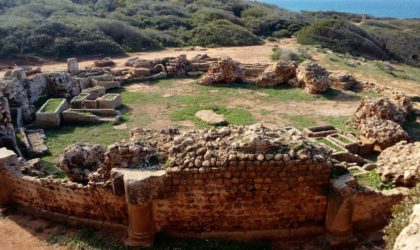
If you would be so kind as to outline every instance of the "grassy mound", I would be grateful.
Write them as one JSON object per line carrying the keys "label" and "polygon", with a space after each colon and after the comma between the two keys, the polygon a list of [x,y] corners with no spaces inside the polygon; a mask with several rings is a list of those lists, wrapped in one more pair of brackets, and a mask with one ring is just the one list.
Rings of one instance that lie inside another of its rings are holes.
{"label": "grassy mound", "polygon": [[388,53],[386,50],[374,36],[361,28],[349,22],[341,20],[323,20],[301,30],[297,34],[298,42],[302,44],[317,44],[331,49],[337,52],[344,53],[348,52],[356,56],[361,56],[378,59],[389,59]]}

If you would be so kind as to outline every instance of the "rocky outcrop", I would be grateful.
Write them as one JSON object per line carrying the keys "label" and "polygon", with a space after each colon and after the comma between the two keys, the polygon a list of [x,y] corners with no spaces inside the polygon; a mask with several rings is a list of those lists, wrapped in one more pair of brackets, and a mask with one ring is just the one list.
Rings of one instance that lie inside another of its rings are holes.
{"label": "rocky outcrop", "polygon": [[413,212],[410,217],[409,223],[401,232],[397,238],[393,247],[393,250],[416,250],[420,249],[420,204],[416,204],[413,208]]}
{"label": "rocky outcrop", "polygon": [[399,124],[394,122],[390,120],[385,120],[374,118],[363,119],[358,128],[359,128],[362,141],[366,140],[370,143],[375,144],[376,150],[381,151],[396,144],[397,143],[404,140],[408,140],[408,135]]}
{"label": "rocky outcrop", "polygon": [[361,101],[354,115],[354,121],[356,125],[360,124],[364,120],[368,118],[374,118],[378,120],[389,120],[397,123],[402,124],[405,120],[407,113],[402,107],[398,106],[388,98],[383,98],[373,99],[368,97],[364,97]]}
{"label": "rocky outcrop", "polygon": [[331,88],[331,83],[329,78],[329,74],[327,70],[318,64],[312,61],[308,60],[299,65],[296,71],[296,75],[298,80],[301,84],[305,91],[311,94],[318,94],[326,91]]}
{"label": "rocky outcrop", "polygon": [[377,93],[389,98],[393,103],[399,107],[404,109],[407,113],[411,111],[412,107],[412,104],[409,97],[407,96],[405,92],[402,91],[388,86],[384,86],[377,84],[369,82],[363,82],[358,84],[360,85],[360,86],[363,90]]}
{"label": "rocky outcrop", "polygon": [[260,87],[269,87],[276,86],[283,83],[287,83],[288,81],[296,76],[296,67],[297,67],[295,63],[290,61],[280,61],[266,68],[262,74],[258,77],[256,81],[256,85]]}
{"label": "rocky outcrop", "polygon": [[235,61],[230,58],[224,58],[219,61],[211,65],[208,71],[197,80],[197,83],[203,85],[208,85],[220,83],[233,83],[239,81],[243,78],[244,72],[240,63]]}
{"label": "rocky outcrop", "polygon": [[75,80],[71,75],[71,74],[64,72],[54,72],[56,73],[51,73],[47,75],[48,82],[48,86],[49,94],[54,97],[58,97],[69,98],[79,95],[81,92],[79,81]]}
{"label": "rocky outcrop", "polygon": [[101,145],[95,144],[96,145],[90,144],[77,143],[67,147],[60,156],[58,164],[58,167],[63,170],[72,181],[77,182],[86,183],[88,182],[88,178],[92,172],[96,171],[99,166],[101,165],[104,160],[104,156],[105,150]]}
{"label": "rocky outcrop", "polygon": [[350,73],[346,72],[334,72],[330,74],[329,78],[332,86],[339,89],[348,90],[352,88],[357,85],[358,82],[357,81]]}
{"label": "rocky outcrop", "polygon": [[413,187],[420,182],[420,142],[410,143],[403,141],[393,146],[388,148],[382,152],[378,158],[378,162],[377,171],[383,181],[387,181],[392,182],[396,185],[401,186]]}
{"label": "rocky outcrop", "polygon": [[6,78],[0,79],[0,90],[7,99],[11,108],[21,108],[22,112],[22,116],[25,121],[30,121],[34,112],[33,108],[30,103],[27,93],[27,91],[24,87],[23,82],[25,80],[19,80],[13,77],[8,77]]}
{"label": "rocky outcrop", "polygon": [[224,116],[216,113],[212,110],[202,110],[195,113],[195,116],[202,121],[210,125],[226,125],[227,123],[227,121]]}

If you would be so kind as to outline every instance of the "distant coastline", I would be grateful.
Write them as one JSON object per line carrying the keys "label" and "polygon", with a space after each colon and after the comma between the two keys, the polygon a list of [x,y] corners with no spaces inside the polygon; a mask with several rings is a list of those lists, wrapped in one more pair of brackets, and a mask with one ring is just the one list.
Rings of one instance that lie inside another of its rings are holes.
{"label": "distant coastline", "polygon": [[420,0],[260,0],[260,2],[275,4],[283,8],[294,11],[299,11],[303,10],[312,11],[334,11],[354,13],[371,15],[376,17],[407,18],[420,18]]}

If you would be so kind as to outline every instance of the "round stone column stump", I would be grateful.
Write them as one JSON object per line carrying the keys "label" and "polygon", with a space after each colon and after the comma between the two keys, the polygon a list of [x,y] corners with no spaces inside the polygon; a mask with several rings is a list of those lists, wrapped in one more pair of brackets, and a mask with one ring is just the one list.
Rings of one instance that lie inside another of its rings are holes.
{"label": "round stone column stump", "polygon": [[129,225],[128,232],[128,238],[125,243],[129,246],[135,246],[148,247],[152,246],[154,241],[156,232],[154,226],[153,219],[151,202],[148,203],[137,205],[128,204]]}

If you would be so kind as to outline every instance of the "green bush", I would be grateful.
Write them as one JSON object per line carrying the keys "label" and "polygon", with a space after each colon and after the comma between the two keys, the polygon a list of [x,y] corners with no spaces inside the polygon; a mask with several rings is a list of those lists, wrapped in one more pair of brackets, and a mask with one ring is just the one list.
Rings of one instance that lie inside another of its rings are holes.
{"label": "green bush", "polygon": [[332,49],[334,51],[342,53],[350,52],[352,55],[380,59],[389,59],[389,56],[386,50],[374,36],[364,30],[349,22],[341,20],[323,20],[325,21],[318,22],[308,27],[304,28],[297,33],[298,42],[302,44],[315,44]]}
{"label": "green bush", "polygon": [[191,38],[191,42],[193,45],[208,46],[231,46],[248,45],[252,45],[261,44],[262,40],[244,28],[240,26],[225,20],[217,20],[209,23],[205,25],[195,28],[192,32]]}

